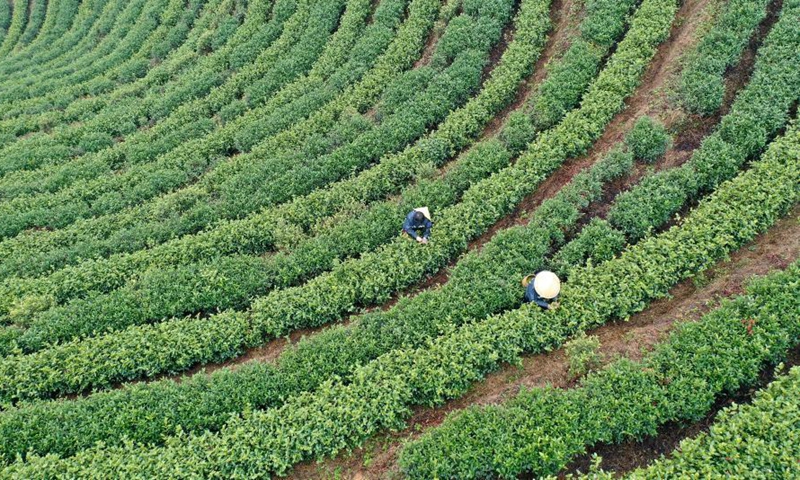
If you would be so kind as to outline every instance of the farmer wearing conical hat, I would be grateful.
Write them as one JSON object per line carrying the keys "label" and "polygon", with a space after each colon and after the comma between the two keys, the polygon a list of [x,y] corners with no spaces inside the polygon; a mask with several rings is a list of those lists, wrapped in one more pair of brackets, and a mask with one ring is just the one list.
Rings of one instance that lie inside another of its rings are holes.
{"label": "farmer wearing conical hat", "polygon": [[430,236],[433,223],[431,220],[429,209],[426,207],[421,207],[413,210],[407,215],[402,229],[402,233],[406,234],[420,243],[427,244]]}
{"label": "farmer wearing conical hat", "polygon": [[550,309],[553,302],[555,302],[560,291],[560,280],[553,272],[547,271],[540,271],[532,275],[528,275],[523,279],[522,284],[526,289],[525,296],[526,303],[535,303],[545,309]]}

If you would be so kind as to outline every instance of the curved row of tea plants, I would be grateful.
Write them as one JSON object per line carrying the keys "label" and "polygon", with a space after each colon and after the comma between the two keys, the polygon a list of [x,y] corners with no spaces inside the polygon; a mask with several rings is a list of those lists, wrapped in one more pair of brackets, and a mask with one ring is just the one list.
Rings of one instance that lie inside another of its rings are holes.
{"label": "curved row of tea plants", "polygon": [[[230,135],[230,132],[234,130],[234,128],[230,128],[229,130],[228,128],[228,135]],[[152,177],[155,174],[151,172],[150,173]],[[184,150],[186,150],[185,148]]]}
{"label": "curved row of tea plants", "polygon": [[[277,57],[297,41],[300,34],[305,31],[305,19],[309,15],[310,2],[301,2],[302,8],[297,9],[298,2],[291,0],[277,1],[271,17],[262,19],[258,14],[261,9],[255,3],[241,28],[232,33],[221,27],[228,22],[220,24],[216,34],[221,34],[219,47],[209,54],[204,54],[185,71],[180,71],[178,78],[172,78],[164,85],[156,84],[143,91],[122,89],[122,96],[112,94],[105,105],[109,106],[91,118],[76,125],[66,124],[56,128],[51,135],[40,133],[7,146],[4,153],[6,159],[2,166],[4,174],[19,170],[30,170],[66,162],[82,152],[98,152],[99,158],[107,163],[120,163],[126,159],[126,154],[147,160],[164,151],[156,149],[146,158],[141,146],[192,128],[198,121],[214,117],[202,108],[222,89],[213,87],[226,81],[223,85],[234,82],[241,77],[251,78],[269,71]],[[54,172],[42,171],[39,176],[44,181],[65,167],[56,166]],[[242,70],[231,68],[234,56],[243,57]],[[106,151],[101,151],[112,145],[114,137],[123,137],[126,141]],[[148,77],[144,77],[143,85],[148,86]],[[137,145],[138,150],[125,144],[130,143]],[[228,18],[237,21],[239,14]],[[315,2],[321,9],[325,3]],[[255,65],[256,59],[264,62]],[[136,131],[146,126],[145,131]]]}
{"label": "curved row of tea plants", "polygon": [[4,39],[11,21],[12,11],[13,4],[9,2],[0,3],[0,45]]}
{"label": "curved row of tea plants", "polygon": [[[532,213],[530,225],[502,231],[480,251],[471,253],[454,268],[449,282],[440,289],[433,290],[402,300],[390,310],[362,315],[352,326],[333,328],[320,333],[283,353],[274,365],[258,362],[250,363],[236,370],[217,372],[207,378],[202,374],[180,382],[166,381],[135,385],[120,391],[103,392],[72,402],[43,402],[0,413],[0,432],[14,432],[7,442],[4,457],[10,461],[17,452],[32,451],[67,455],[91,446],[96,439],[128,438],[142,442],[156,442],[179,425],[184,429],[219,428],[230,413],[243,411],[248,405],[257,408],[276,407],[286,398],[314,388],[333,375],[346,379],[355,368],[399,346],[418,346],[448,330],[470,321],[518,305],[521,294],[518,278],[542,265],[543,257],[563,242],[564,232],[574,229],[584,207],[600,196],[604,183],[625,173],[633,165],[630,156],[614,154],[587,172],[578,175],[567,187]],[[472,169],[488,157],[504,165],[508,159],[502,147],[493,152],[494,142],[488,142],[470,151],[456,168]],[[106,411],[119,411],[120,401],[126,402],[125,421],[117,414],[112,422],[99,422]],[[54,424],[54,420],[67,414],[73,421]],[[149,417],[147,429],[136,425]],[[181,403],[182,409],[170,407]]]}
{"label": "curved row of tea plants", "polygon": [[[192,142],[184,142],[168,154],[159,156],[156,160],[129,166],[115,175],[102,175],[97,178],[71,184],[68,188],[52,194],[44,194],[33,197],[19,197],[0,205],[5,228],[0,233],[4,236],[15,235],[26,228],[36,225],[58,227],[68,225],[77,219],[117,211],[129,205],[143,201],[193,180],[199,176],[230,148],[232,134],[235,124],[230,123],[218,131]],[[309,21],[298,25],[315,34],[310,38],[327,37],[331,32],[344,4],[344,0],[333,2],[318,2],[314,9],[307,10]],[[298,70],[288,71],[283,75],[282,64],[277,62],[273,71],[281,78],[273,86],[275,90],[305,71],[310,65],[300,63]],[[272,47],[277,61],[282,57],[287,58],[294,52],[278,40]],[[206,128],[215,126],[213,121],[208,120]]]}
{"label": "curved row of tea plants", "polygon": [[[21,71],[3,78],[0,84],[5,87],[0,99],[0,105],[4,106],[19,100],[44,94],[55,88],[80,82],[96,75],[107,68],[127,59],[129,55],[135,51],[136,47],[155,27],[164,13],[165,4],[149,0],[138,6],[132,1],[120,11],[107,17],[109,23],[106,29],[104,23],[95,24],[95,28],[104,29],[101,38],[89,36],[85,39],[88,49],[81,53],[75,51],[58,63],[47,69],[37,66],[36,73],[29,71]],[[129,46],[120,53],[120,48],[131,42],[135,43],[133,50]]]}
{"label": "curved row of tea plants", "polygon": [[[263,25],[255,15],[244,22],[239,36],[239,29],[220,38],[222,45],[217,51],[204,55],[176,78],[172,78],[164,85],[152,85],[143,92],[135,92],[145,97],[129,96],[126,89],[122,98],[112,94],[111,107],[102,110],[88,121],[56,128],[52,135],[38,134],[8,146],[5,151],[5,172],[36,169],[73,160],[65,166],[55,166],[55,172],[39,171],[43,182],[63,170],[70,174],[70,168],[80,171],[81,163],[100,160],[123,167],[128,155],[148,161],[166,150],[153,148],[151,152],[141,151],[146,142],[156,142],[163,137],[178,136],[182,131],[193,128],[199,120],[214,118],[196,107],[208,102],[207,94],[212,87],[224,80],[232,81],[248,70],[266,74],[272,67],[276,59],[286,55],[286,50],[297,41],[306,28],[305,23],[312,2],[302,2],[298,11],[296,2],[288,0],[277,4],[273,15],[258,35],[252,35]],[[242,71],[229,68],[232,53],[237,52],[248,63]],[[85,159],[79,159],[77,165],[73,158],[85,152],[98,153]],[[253,65],[259,52],[265,64]],[[125,138],[125,143],[114,145],[114,137]],[[325,2],[314,2],[318,8],[325,8]],[[165,122],[161,117],[171,113]],[[63,175],[62,183],[70,179]]]}
{"label": "curved row of tea plants", "polygon": [[[39,314],[30,321],[31,327],[16,343],[26,352],[38,350],[48,343],[61,342],[76,337],[82,337],[166,317],[192,313],[196,311],[244,307],[248,299],[274,288],[284,288],[331,268],[333,261],[373,250],[397,234],[397,219],[416,205],[427,205],[435,211],[455,202],[469,185],[506,166],[509,158],[520,153],[502,147],[494,142],[475,146],[476,150],[446,169],[441,182],[427,181],[403,190],[400,202],[390,201],[371,206],[363,212],[349,211],[346,222],[338,222],[306,239],[274,256],[227,257],[170,268],[155,268],[138,275],[123,288],[104,295],[95,295]],[[619,7],[595,8],[596,2],[588,2],[587,7],[592,12],[587,19],[603,18],[606,23],[623,24],[626,11],[616,11]],[[9,342],[19,329],[5,335],[5,342]],[[485,156],[486,162],[478,168],[479,156]],[[3,350],[8,351],[11,345],[3,344]]]}
{"label": "curved row of tea plants", "polygon": [[[357,86],[348,89],[346,94],[330,104],[326,110],[303,126],[310,132],[326,122],[335,122],[339,112],[350,104],[364,108],[370,105],[396,73],[410,67],[422,48],[425,37],[440,6],[435,0],[418,0],[412,3],[408,20],[398,29],[396,38],[374,67]],[[156,259],[170,260],[177,255],[190,255],[207,245],[210,236],[213,244],[224,247],[233,246],[229,253],[234,253],[238,242],[247,241],[247,231],[263,235],[265,230],[256,224],[257,232],[248,226],[248,222],[232,222],[222,228],[213,230],[207,236],[191,237],[187,240],[181,239],[151,250],[138,252],[134,255],[115,256],[112,260],[127,265],[132,261],[138,264],[132,267],[141,267],[141,261],[150,262]],[[97,278],[102,283],[114,282],[108,276],[109,271],[103,267],[111,261],[99,260],[84,263],[79,266],[63,270],[40,281],[34,279],[29,282],[19,279],[5,283],[13,292],[31,291],[30,287],[37,289],[37,285],[47,288],[64,284],[62,279],[70,278],[73,274],[55,279],[69,270],[93,270],[87,278]],[[359,192],[364,190],[363,185],[372,186],[383,185],[388,182],[376,183],[365,181],[362,174],[357,181],[344,182],[343,186],[356,185]],[[112,268],[120,272],[141,270],[141,268],[128,269],[121,264]],[[395,168],[386,167],[378,169],[386,174],[396,172]],[[192,257],[197,260],[209,256],[207,251]],[[282,216],[288,218],[292,209],[285,209]],[[90,290],[95,288],[92,284],[83,283]],[[328,208],[337,204],[325,202]],[[78,283],[67,282],[76,287]],[[319,207],[315,212],[325,209]],[[245,224],[241,229],[238,224]],[[188,250],[186,254],[179,253]]]}
{"label": "curved row of tea plants", "polygon": [[[249,158],[242,158],[233,164],[222,166],[206,177],[200,187],[193,190],[195,204],[204,198],[199,196],[205,188],[218,199],[218,212],[204,204],[205,217],[216,215],[232,215],[242,210],[241,203],[251,211],[266,204],[283,201],[293,194],[304,193],[356,168],[361,168],[372,159],[386,153],[386,149],[397,149],[397,143],[412,140],[409,136],[421,134],[424,127],[438,121],[436,117],[447,113],[448,104],[452,106],[471,88],[468,84],[477,85],[482,67],[474,61],[482,62],[477,50],[467,50],[458,53],[451,65],[432,77],[424,89],[404,103],[402,109],[390,116],[384,118],[381,125],[363,134],[351,144],[317,160],[313,165],[304,169],[313,175],[291,175],[296,178],[291,182],[280,179],[264,178],[265,173],[273,175],[266,165],[281,165],[290,172],[292,163],[298,163],[297,154],[292,152],[255,164],[248,162]],[[440,55],[436,53],[433,58],[443,60],[442,69],[450,60],[447,53]],[[486,30],[493,20],[476,23],[477,27]],[[493,37],[485,32],[481,37],[484,43]],[[247,179],[247,183],[235,183],[237,177]],[[245,188],[252,191],[252,195],[245,195]],[[499,36],[499,27],[494,27],[496,31],[495,37]]]}
{"label": "curved row of tea plants", "polygon": [[[22,54],[23,55],[29,54],[36,51],[36,46],[41,44],[47,39],[53,38],[53,30],[61,26],[58,24],[59,16],[58,12],[63,8],[61,0],[54,0],[45,2],[42,21],[35,34],[29,36],[28,40],[25,45],[11,53],[7,58]],[[0,25],[2,25],[2,20],[0,20]],[[1,18],[3,13],[0,13]]]}
{"label": "curved row of tea plants", "polygon": [[[487,229],[497,220],[508,213],[550,173],[568,157],[584,152],[602,132],[603,128],[624,105],[623,101],[636,87],[657,46],[665,37],[672,19],[674,6],[655,2],[636,12],[637,20],[587,95],[580,109],[570,113],[556,129],[546,132],[515,165],[471,187],[460,203],[437,214],[439,232],[436,241],[422,249],[410,242],[397,240],[356,260],[345,262],[301,287],[280,290],[254,303],[251,312],[244,314],[225,312],[207,319],[185,319],[132,328],[112,334],[63,345],[27,356],[6,358],[2,365],[5,397],[33,397],[105,384],[115,378],[122,380],[163,371],[175,371],[199,362],[216,361],[238,354],[245,347],[255,346],[293,329],[334,321],[360,305],[384,301],[395,291],[416,281],[439,268],[465,249],[468,241]],[[78,375],[86,369],[74,365],[68,376],[52,375],[35,379],[33,365],[40,364],[67,366],[73,359],[93,364],[92,374]],[[123,363],[102,359],[91,353],[101,351],[124,355]],[[129,338],[147,349],[133,352]],[[15,372],[24,371],[31,388]],[[407,262],[412,251],[416,262]],[[193,346],[183,344],[191,337]],[[179,358],[170,353],[180,351]],[[62,359],[54,362],[53,354]],[[108,368],[97,368],[103,362]],[[519,80],[509,90],[514,91]]]}
{"label": "curved row of tea plants", "polygon": [[629,0],[618,2],[610,0],[586,2],[584,17],[578,29],[578,35],[570,39],[569,48],[564,52],[559,61],[550,61],[547,66],[548,76],[526,102],[524,108],[513,116],[504,137],[508,144],[521,146],[526,145],[534,139],[537,132],[550,128],[557,124],[564,115],[578,105],[587,87],[596,76],[604,60],[630,20],[626,17],[637,2]]}
{"label": "curved row of tea plants", "polygon": [[29,0],[25,2],[14,2],[14,7],[12,10],[11,19],[2,42],[0,45],[0,58],[4,57],[11,51],[21,35],[27,20],[27,3],[34,0]]}
{"label": "curved row of tea plants", "polygon": [[46,62],[60,55],[77,44],[80,32],[80,26],[84,25],[90,15],[96,15],[102,10],[102,6],[106,0],[98,0],[99,9],[95,10],[91,9],[93,2],[81,2],[81,0],[58,0],[59,11],[52,34],[37,38],[29,48],[24,50],[21,55],[8,55],[0,61],[0,73],[6,74],[28,68],[38,62]]}
{"label": "curved row of tea plants", "polygon": [[[751,404],[730,406],[718,414],[708,433],[703,433],[691,439],[684,440],[670,458],[659,460],[649,467],[631,472],[625,478],[638,479],[650,479],[683,476],[705,476],[751,478],[770,475],[776,478],[800,478],[800,463],[796,461],[800,456],[800,403],[800,367],[794,367],[785,375],[780,376],[767,387],[757,392]],[[594,478],[615,478],[605,474]]]}
{"label": "curved row of tea plants", "polygon": [[57,74],[63,72],[66,76],[75,71],[71,68],[73,63],[79,65],[96,59],[96,55],[102,56],[108,48],[113,48],[115,42],[104,42],[102,38],[117,39],[126,34],[131,27],[133,22],[137,21],[149,6],[153,6],[157,1],[138,0],[131,2],[110,2],[107,7],[92,26],[92,28],[82,40],[64,59],[72,62],[60,62],[50,65],[50,70],[37,69],[37,74],[33,75],[27,71],[20,71],[5,76],[0,83],[8,91],[0,96],[0,101],[7,101],[13,92],[23,88],[40,75],[43,80],[50,78],[50,74]]}
{"label": "curved row of tea plants", "polygon": [[46,9],[49,3],[42,0],[33,0],[28,15],[28,20],[26,26],[14,48],[15,52],[21,49],[26,45],[30,43],[37,35],[45,17]]}
{"label": "curved row of tea plants", "polygon": [[[579,56],[572,55],[567,58],[564,59],[565,62],[581,62],[578,58]],[[582,66],[578,64],[578,65],[567,67],[569,70],[574,71],[579,70]],[[605,11],[607,11],[611,9],[607,6],[597,7],[597,6],[593,8],[597,10],[601,10],[605,9]],[[590,28],[586,30],[590,30],[588,31],[596,30],[600,30],[597,28]],[[617,13],[612,10],[611,12],[612,14],[616,13],[618,15],[623,12],[621,12]],[[620,27],[619,24],[616,28],[615,26],[617,33]],[[555,102],[558,100],[556,99],[552,99],[551,102]],[[93,229],[94,231],[98,230],[95,225]],[[27,268],[25,269],[20,269],[23,270],[28,271],[31,269]],[[137,215],[141,216],[141,214],[137,212]],[[45,266],[50,264],[45,262]],[[562,111],[566,110],[562,107]],[[613,29],[609,31],[616,31]],[[85,244],[85,238],[83,243]],[[20,248],[16,248],[17,251]]]}
{"label": "curved row of tea plants", "polygon": [[107,91],[135,81],[147,74],[151,65],[160,64],[163,57],[183,43],[194,26],[194,22],[214,8],[218,2],[207,2],[197,1],[191,3],[188,7],[184,4],[172,4],[171,10],[163,12],[160,24],[145,38],[136,36],[144,34],[141,30],[128,36],[125,41],[131,49],[138,42],[138,50],[134,53],[130,51],[126,52],[122,44],[114,54],[119,61],[113,63],[111,58],[103,59],[104,67],[94,66],[96,70],[104,68],[103,72],[83,82],[64,82],[64,87],[53,86],[49,88],[46,95],[35,98],[35,105],[30,99],[20,102],[15,102],[6,109],[6,118],[10,117],[14,111],[35,109],[37,112],[47,108],[53,108],[57,105],[68,106],[71,100],[78,98],[88,101],[87,95],[97,96]]}
{"label": "curved row of tea plants", "polygon": [[608,215],[609,221],[631,238],[640,238],[648,233],[654,226],[662,224],[689,202],[695,200],[704,193],[714,189],[721,182],[733,177],[746,161],[758,155],[769,141],[786,125],[800,90],[800,71],[796,67],[800,61],[800,0],[785,0],[778,20],[760,48],[750,82],[737,96],[729,112],[721,121],[716,131],[704,140],[700,148],[694,152],[690,160],[680,167],[663,171],[646,179],[634,189],[624,194]]}
{"label": "curved row of tea plants", "polygon": [[[100,78],[87,85],[72,86],[43,96],[15,103],[0,124],[0,131],[17,136],[48,129],[63,135],[67,131],[87,131],[69,124],[79,121],[85,122],[102,112],[108,114],[110,109],[134,108],[132,103],[136,97],[146,103],[139,108],[147,107],[155,100],[146,96],[155,94],[154,87],[163,88],[161,101],[166,101],[175,94],[166,85],[182,76],[184,83],[198,82],[200,78],[191,75],[190,71],[204,71],[206,57],[220,55],[219,50],[224,50],[235,44],[240,51],[249,51],[235,40],[240,34],[253,43],[259,42],[264,37],[271,39],[277,36],[285,18],[294,8],[295,2],[277,1],[274,5],[270,2],[250,3],[245,14],[236,9],[233,0],[214,0],[204,4],[202,16],[187,34],[184,23],[170,31],[168,43],[155,47],[152,53],[158,61],[157,65],[149,69],[143,78],[135,80],[129,84],[115,84],[120,78]],[[175,36],[188,38],[180,47],[173,49],[168,47],[175,42]],[[93,94],[76,98],[76,93],[84,90],[90,90]],[[51,141],[67,141],[71,137],[57,137]],[[133,59],[131,70],[143,61]],[[31,142],[32,147],[44,144],[38,135],[39,143]],[[107,93],[101,93],[106,88],[115,88]],[[158,117],[142,113],[149,119]],[[121,77],[127,74],[124,70],[117,75]],[[266,23],[272,27],[261,30]]]}
{"label": "curved row of tea plants", "polygon": [[502,405],[470,409],[449,417],[446,421],[406,447],[401,456],[402,467],[409,478],[484,478],[488,476],[516,479],[522,472],[539,477],[556,474],[590,445],[636,439],[657,435],[658,428],[669,422],[698,421],[706,415],[718,397],[755,384],[764,368],[783,359],[788,351],[799,343],[800,325],[795,319],[800,307],[800,264],[796,263],[785,271],[763,278],[748,288],[747,294],[727,301],[697,322],[683,323],[639,363],[622,359],[583,379],[578,387],[564,390],[545,388],[526,391]]}
{"label": "curved row of tea plants", "polygon": [[109,21],[108,11],[118,11],[122,5],[118,2],[114,2],[107,0],[93,0],[89,2],[82,2],[79,6],[68,31],[52,45],[54,52],[46,55],[33,55],[29,58],[24,55],[6,59],[0,63],[0,71],[8,78],[15,75],[21,75],[32,74],[52,65],[60,65],[60,58],[70,54],[74,51],[84,48],[90,48],[91,44],[85,40],[90,33],[96,34],[104,32],[94,28],[95,24],[107,26]]}
{"label": "curved row of tea plants", "polygon": [[[643,308],[653,298],[666,295],[670,286],[705,268],[767,228],[799,200],[800,164],[797,160],[798,130],[792,131],[789,144],[793,151],[790,160],[769,155],[747,172],[723,186],[700,206],[678,227],[632,247],[619,258],[584,271],[565,286],[560,307],[547,313],[531,306],[467,326],[418,350],[393,352],[358,370],[349,385],[327,381],[316,393],[294,397],[281,408],[252,413],[232,419],[218,434],[182,435],[161,448],[149,448],[133,444],[121,447],[89,449],[67,460],[49,456],[24,473],[44,472],[48,475],[63,472],[100,475],[112,468],[159,476],[177,472],[176,467],[186,474],[233,476],[270,472],[283,473],[299,460],[329,455],[359,442],[379,429],[402,426],[404,418],[410,414],[409,403],[433,404],[464,392],[472,382],[502,361],[516,360],[521,351],[536,351],[559,344],[578,329],[601,323],[611,316],[626,316]],[[607,291],[622,290],[622,294],[609,299]]]}
{"label": "curved row of tea plants", "polygon": [[[9,259],[6,255],[6,264],[11,272],[19,271],[24,272],[34,272],[42,268],[46,269],[52,266],[59,266],[51,260],[54,256],[62,261],[66,258],[74,258],[78,256],[75,251],[76,247],[71,247],[73,252],[61,252],[55,251],[56,255],[51,254],[54,249],[40,235],[36,235],[29,244],[33,247],[26,250],[32,250],[42,252],[46,250],[51,250],[49,254],[37,253],[31,261],[26,260],[23,253],[26,248],[16,241],[6,245],[8,252],[13,252],[15,258]],[[126,222],[128,226],[109,226],[100,227],[95,223],[91,224],[91,228],[86,228],[96,237],[98,231],[111,232],[127,230],[125,237],[130,241],[131,235],[138,230],[139,232],[143,230],[138,226],[142,218],[148,217],[141,210],[137,209],[134,214],[128,215]],[[329,205],[337,203],[350,203],[354,201],[360,202],[366,199],[357,197],[353,199],[351,194],[344,197],[339,193],[331,195],[326,195],[326,191],[316,197],[312,203],[319,211],[319,207],[328,208]],[[77,249],[77,253],[83,256],[93,256],[87,248],[88,245],[96,244],[97,240],[93,240],[85,234],[80,235],[74,231],[70,231],[70,237],[66,236],[67,232],[64,232],[63,239],[57,241],[57,244],[63,244],[69,238],[80,239],[74,241],[81,246]],[[158,226],[148,227],[142,232],[146,233],[146,238],[151,239],[160,237],[162,234],[156,232],[163,229],[165,221],[164,217],[155,217],[153,224]],[[220,246],[224,246],[235,245],[229,252],[237,252],[236,244],[241,243],[242,233],[235,233],[232,238],[226,234],[219,242]],[[369,187],[374,189],[376,185],[385,185],[389,180],[375,176],[371,176],[372,183]],[[108,248],[117,240],[112,238],[101,243],[102,248],[102,252],[115,251]],[[280,221],[283,217],[289,215],[296,217],[296,213],[292,213],[292,210],[297,211],[297,204],[287,212],[273,217]],[[434,151],[430,151],[425,155],[429,157],[433,155],[432,161],[440,163],[442,159],[436,158],[440,155]],[[99,279],[101,274],[97,271],[97,266],[92,265],[93,273],[90,278]],[[365,187],[355,186],[358,195],[363,197],[360,191]],[[125,269],[132,274],[137,268]],[[246,226],[238,230],[243,232],[249,230]],[[155,258],[164,259],[163,255],[154,255]],[[361,181],[361,185],[367,185],[367,181]],[[259,224],[267,222],[256,219]],[[391,180],[392,184],[396,184],[398,180]],[[303,211],[307,211],[307,207],[300,207]],[[326,197],[336,199],[334,200],[325,200]],[[94,287],[86,285],[90,291]],[[114,267],[114,271],[119,270],[119,267]],[[372,194],[371,198],[375,198],[375,194]],[[123,259],[126,263],[129,259]],[[384,176],[389,172],[381,174]],[[611,27],[617,29],[620,27]],[[297,229],[291,229],[293,232]],[[568,61],[565,57],[564,61]],[[19,263],[21,259],[23,263]],[[345,200],[348,197],[352,198]]]}
{"label": "curved row of tea plants", "polygon": [[722,7],[710,30],[705,34],[698,45],[688,58],[688,62],[681,75],[679,87],[682,102],[686,110],[706,115],[710,115],[718,111],[722,104],[725,93],[724,75],[726,70],[738,62],[744,49],[761,21],[766,17],[769,0],[728,0]]}

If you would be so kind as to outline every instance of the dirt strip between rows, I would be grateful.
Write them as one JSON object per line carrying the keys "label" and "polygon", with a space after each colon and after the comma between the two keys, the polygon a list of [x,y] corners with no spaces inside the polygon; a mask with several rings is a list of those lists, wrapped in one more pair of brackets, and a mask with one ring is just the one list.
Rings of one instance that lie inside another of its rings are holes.
{"label": "dirt strip between rows", "polygon": [[[680,322],[695,321],[719,304],[720,299],[742,293],[749,279],[786,267],[800,257],[800,205],[772,228],[699,277],[681,283],[671,290],[670,297],[653,302],[647,309],[625,321],[613,322],[588,332],[600,339],[604,365],[620,357],[638,360],[657,343],[664,340],[673,327]],[[548,386],[571,388],[578,382],[568,374],[568,360],[562,348],[552,352],[524,357],[521,367],[506,365],[476,385],[464,396],[436,408],[416,408],[404,431],[393,433],[386,433],[370,441],[363,447],[320,463],[309,462],[296,467],[290,478],[300,479],[345,478],[364,480],[402,478],[397,461],[402,444],[441,424],[448,415],[470,406],[502,403],[516,395],[521,389]],[[703,424],[694,427],[666,426],[663,438],[630,443],[619,446],[602,446],[593,451],[607,458],[606,468],[623,471],[641,465],[663,453],[686,435],[702,431]],[[590,459],[588,454],[573,462],[571,471],[586,470]],[[734,398],[721,401],[717,409],[729,404]]]}
{"label": "dirt strip between rows", "polygon": [[[579,18],[576,13],[576,5],[573,0],[554,0],[551,9],[553,29],[531,77],[521,85],[515,100],[486,127],[480,136],[479,141],[494,136],[511,113],[522,105],[546,76],[545,64],[566,48],[570,32],[574,33]],[[179,381],[192,375],[203,372],[207,374],[223,368],[235,368],[245,363],[256,361],[275,361],[287,347],[305,337],[311,336],[331,326],[327,325],[322,327],[296,330],[284,337],[273,340],[262,346],[250,349],[239,357],[220,363],[200,365],[177,375],[165,375],[143,381],[152,381],[170,378]],[[446,267],[436,275],[396,295],[389,301],[381,305],[365,309],[365,312],[381,309],[386,310],[394,306],[401,296],[412,296],[434,285],[442,283],[447,277]],[[434,32],[429,38],[422,58],[430,57],[439,35]],[[494,53],[492,65],[497,63],[511,33],[507,30],[504,34],[503,48]],[[470,249],[474,249],[489,240],[491,234],[471,243]],[[336,325],[349,325],[360,313],[347,317]],[[441,170],[446,171],[453,163],[449,161]],[[128,384],[121,384],[116,387],[120,388]],[[500,227],[491,230],[495,233]]]}
{"label": "dirt strip between rows", "polygon": [[[606,362],[621,356],[637,359],[654,344],[661,340],[676,322],[696,319],[716,303],[716,299],[740,292],[747,279],[787,265],[800,255],[800,225],[797,220],[800,213],[799,207],[788,218],[732,256],[730,261],[722,262],[699,279],[684,282],[673,289],[671,298],[655,302],[645,311],[635,316],[628,322],[615,322],[589,333],[600,337]],[[577,171],[589,166],[622,140],[637,118],[644,114],[656,116],[679,133],[673,146],[658,168],[670,168],[684,163],[718,122],[719,116],[707,119],[687,115],[671,104],[666,94],[680,69],[681,56],[697,41],[695,33],[706,19],[706,1],[683,3],[669,40],[662,45],[641,86],[628,103],[628,108],[617,116],[590,153],[582,158],[571,161],[552,177],[511,216],[472,244],[469,249],[479,249],[497,230],[526,222],[526,214],[565,185]],[[467,395],[438,408],[417,408],[403,432],[381,435],[355,451],[320,463],[309,462],[296,467],[290,478],[344,478],[363,479],[400,477],[397,455],[403,441],[441,423],[447,414],[474,404],[498,403],[517,393],[520,388],[550,385],[566,388],[576,383],[567,373],[567,361],[562,349],[548,354],[525,357],[522,368],[506,366],[473,388]],[[724,107],[726,111],[736,92],[745,85],[752,71],[754,54],[769,27],[765,27],[758,42],[751,42],[748,52],[728,76],[728,94]],[[446,269],[413,290],[429,288],[448,281]],[[643,172],[639,170],[612,189],[619,191],[642,176]],[[592,215],[605,216],[607,203],[592,211]]]}

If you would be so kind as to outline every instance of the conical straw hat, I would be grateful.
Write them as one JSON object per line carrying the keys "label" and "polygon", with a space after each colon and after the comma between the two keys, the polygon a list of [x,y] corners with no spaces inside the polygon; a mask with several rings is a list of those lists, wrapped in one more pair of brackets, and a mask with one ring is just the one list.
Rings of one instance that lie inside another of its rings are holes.
{"label": "conical straw hat", "polygon": [[420,208],[416,208],[413,210],[420,212],[429,220],[431,220],[430,212],[428,208],[429,207],[418,207]]}
{"label": "conical straw hat", "polygon": [[560,291],[560,280],[553,272],[547,271],[542,271],[537,274],[534,280],[534,288],[537,294],[543,298],[548,299],[556,298]]}
{"label": "conical straw hat", "polygon": [[531,274],[524,277],[523,276],[522,282],[522,286],[525,288],[529,287],[528,286],[535,276],[535,274]]}

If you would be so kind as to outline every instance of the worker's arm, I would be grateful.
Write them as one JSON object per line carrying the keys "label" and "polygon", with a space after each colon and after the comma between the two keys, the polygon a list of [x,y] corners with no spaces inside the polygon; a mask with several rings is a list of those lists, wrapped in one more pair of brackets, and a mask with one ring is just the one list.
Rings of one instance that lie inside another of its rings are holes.
{"label": "worker's arm", "polygon": [[407,234],[416,240],[420,239],[419,235],[415,231],[412,226],[413,218],[412,219],[413,212],[407,216],[405,220],[402,228],[403,232]]}

